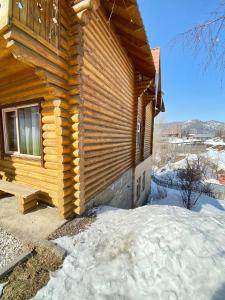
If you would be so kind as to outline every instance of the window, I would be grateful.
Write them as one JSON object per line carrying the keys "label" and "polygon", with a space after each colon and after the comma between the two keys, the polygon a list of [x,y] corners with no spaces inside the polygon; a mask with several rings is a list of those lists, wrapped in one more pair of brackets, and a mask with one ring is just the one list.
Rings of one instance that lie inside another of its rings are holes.
{"label": "window", "polygon": [[137,124],[137,133],[136,140],[138,141],[136,141],[138,146],[142,145],[141,144],[141,124],[139,121]]}
{"label": "window", "polygon": [[141,191],[141,178],[140,176],[137,180],[136,195],[136,201],[138,201],[140,197]]}
{"label": "window", "polygon": [[25,106],[11,107],[2,110],[3,124],[5,151],[6,154],[12,154],[29,156],[36,157],[40,157],[41,153],[40,136],[40,125],[39,104],[31,104],[33,105]]}
{"label": "window", "polygon": [[145,189],[145,185],[146,177],[146,172],[143,172],[142,179],[142,193]]}

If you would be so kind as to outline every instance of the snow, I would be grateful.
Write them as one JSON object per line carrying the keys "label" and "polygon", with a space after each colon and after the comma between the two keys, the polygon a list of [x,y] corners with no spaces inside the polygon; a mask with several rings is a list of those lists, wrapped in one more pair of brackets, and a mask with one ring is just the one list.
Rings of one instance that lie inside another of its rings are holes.
{"label": "snow", "polygon": [[[195,206],[192,209],[192,211],[207,215],[214,213],[219,214],[224,214],[224,219],[225,217],[225,201],[212,198],[206,195],[202,195],[199,199]],[[158,200],[157,193],[158,193],[157,186],[154,182],[152,182],[151,189],[151,205],[168,205],[172,206],[183,207],[180,191],[172,189],[166,188],[161,188],[165,190],[167,195],[162,199]]]}
{"label": "snow", "polygon": [[[100,209],[96,222],[86,231],[72,237],[65,237],[58,239],[56,243],[66,249],[69,254],[66,258],[61,269],[51,274],[49,284],[37,293],[34,299],[38,300],[45,299],[68,299],[102,299],[133,299],[138,300],[149,299],[168,300],[196,299],[200,300],[215,299],[225,299],[224,279],[225,275],[225,215],[224,211],[208,203],[209,199],[202,199],[206,202],[199,213],[193,212],[177,206],[159,205],[150,205],[131,210],[112,209],[104,207]],[[167,196],[172,196],[177,202],[176,193]]]}
{"label": "snow", "polygon": [[168,143],[173,144],[191,144],[201,142],[201,140],[200,139],[196,139],[192,138],[193,139],[182,138],[178,138],[174,137],[170,139],[169,139]]}
{"label": "snow", "polygon": [[0,283],[0,298],[2,294],[5,286],[8,284],[6,283]]}
{"label": "snow", "polygon": [[211,138],[213,139],[209,139],[205,141],[205,144],[215,146],[221,146],[225,145],[225,142],[220,138]]}
{"label": "snow", "polygon": [[219,180],[211,178],[212,179],[207,179],[206,182],[209,183],[216,185],[221,185],[222,186],[224,185],[220,183]]}
{"label": "snow", "polygon": [[[187,154],[185,158],[177,161],[178,162],[172,163],[170,162],[166,164],[163,168],[159,169],[155,167],[153,170],[154,170],[154,175],[158,178],[162,179],[163,180],[173,180],[174,183],[177,180],[176,175],[176,170],[180,169],[185,168],[187,163],[187,158],[190,163],[199,157],[195,154]],[[225,151],[220,151],[212,149],[208,149],[207,152],[202,153],[202,157],[204,157],[209,161],[213,162],[218,168],[218,170],[224,170],[225,172]],[[214,175],[208,169],[207,178],[207,182],[215,183],[216,184],[220,184],[219,181],[214,178],[210,177]]]}
{"label": "snow", "polygon": [[159,169],[155,167],[153,170],[154,170],[154,175],[159,178],[163,180],[169,180],[173,179],[174,183],[176,179],[176,170],[184,168],[187,166],[187,158],[189,162],[195,161],[193,160],[197,159],[197,155],[195,154],[187,154],[185,158],[173,163],[171,162],[167,163],[163,168]]}
{"label": "snow", "polygon": [[225,151],[220,151],[212,149],[208,149],[206,156],[212,161],[216,164],[218,165],[218,167],[224,170],[225,170]]}

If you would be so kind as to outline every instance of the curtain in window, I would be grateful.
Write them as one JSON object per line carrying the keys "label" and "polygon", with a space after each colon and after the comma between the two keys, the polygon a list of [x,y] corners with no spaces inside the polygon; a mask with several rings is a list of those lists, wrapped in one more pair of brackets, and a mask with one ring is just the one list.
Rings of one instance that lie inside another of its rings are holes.
{"label": "curtain in window", "polygon": [[33,155],[36,156],[40,156],[40,136],[39,119],[39,115],[38,106],[34,107],[22,108],[18,109],[19,126],[20,146],[20,153],[23,154]]}
{"label": "curtain in window", "polygon": [[6,112],[5,116],[6,120],[7,139],[7,145],[8,151],[17,152],[18,150],[17,143],[17,139],[16,122],[16,112],[14,111],[9,111],[11,112]]}

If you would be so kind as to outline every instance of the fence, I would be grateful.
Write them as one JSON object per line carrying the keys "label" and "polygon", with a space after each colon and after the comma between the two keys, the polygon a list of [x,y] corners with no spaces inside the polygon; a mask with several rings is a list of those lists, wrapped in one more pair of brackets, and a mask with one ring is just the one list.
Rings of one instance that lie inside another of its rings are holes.
{"label": "fence", "polygon": [[[211,190],[211,192],[205,193],[204,194],[210,197],[221,200],[225,200],[225,185],[224,187],[219,185],[210,183],[209,186]],[[167,188],[178,190],[182,190],[182,187],[176,182],[171,181],[173,180],[164,180],[160,179],[153,175],[152,174],[152,179],[156,184],[164,187]],[[197,189],[193,189],[193,192],[200,192],[200,190],[196,188]]]}

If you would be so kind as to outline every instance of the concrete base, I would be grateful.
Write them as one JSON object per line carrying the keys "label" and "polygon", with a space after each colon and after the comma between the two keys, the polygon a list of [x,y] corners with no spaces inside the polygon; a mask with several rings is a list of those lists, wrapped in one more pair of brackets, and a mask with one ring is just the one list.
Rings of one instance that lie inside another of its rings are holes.
{"label": "concrete base", "polygon": [[[108,205],[119,208],[128,209],[140,206],[144,204],[148,198],[150,190],[151,175],[152,165],[152,157],[150,156],[134,168],[129,169],[114,182],[104,190],[98,194],[87,203],[87,209],[95,206],[102,205]],[[137,183],[139,178],[140,180],[140,196],[137,200]],[[145,173],[145,176],[142,175]]]}
{"label": "concrete base", "polygon": [[133,169],[130,169],[127,171],[120,177],[104,190],[98,194],[88,202],[88,208],[89,208],[100,205],[109,205],[115,207],[127,209],[132,208],[133,202],[133,197],[132,193],[133,187]]}
{"label": "concrete base", "polygon": [[0,226],[7,231],[22,241],[37,240],[45,239],[51,233],[66,222],[66,220],[61,219],[56,208],[49,207],[45,206],[40,206],[35,210],[25,215],[21,215],[18,211],[18,206],[16,200],[16,198],[12,196],[13,197],[0,198]]}
{"label": "concrete base", "polygon": [[[137,207],[143,205],[147,201],[150,191],[151,176],[152,168],[152,158],[151,156],[149,157],[139,164],[137,165],[134,171],[134,191],[133,196],[134,194],[134,206]],[[138,200],[137,198],[137,186],[138,180],[140,177],[140,196]],[[145,176],[142,175],[145,173]],[[145,181],[143,184],[143,180]]]}

